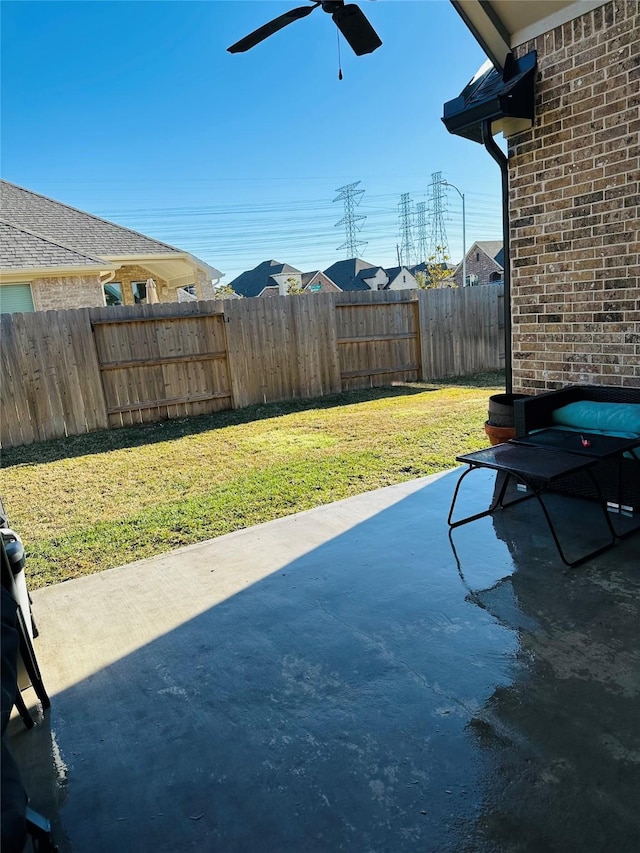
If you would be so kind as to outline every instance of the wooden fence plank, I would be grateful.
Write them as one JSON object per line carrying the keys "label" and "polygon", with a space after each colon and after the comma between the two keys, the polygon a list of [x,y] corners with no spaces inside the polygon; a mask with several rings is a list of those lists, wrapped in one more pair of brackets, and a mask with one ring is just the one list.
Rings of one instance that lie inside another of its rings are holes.
{"label": "wooden fence plank", "polygon": [[502,325],[502,286],[492,285],[479,288],[322,294],[252,299],[95,308],[2,317],[2,423],[0,437],[4,447],[86,431],[209,412],[261,402],[325,395],[397,381],[432,379],[498,368],[504,360]]}
{"label": "wooden fence plank", "polygon": [[30,381],[21,368],[21,358],[17,343],[14,322],[14,315],[2,315],[1,321],[0,402],[1,407],[0,434],[3,448],[31,443],[39,439],[32,414],[27,391],[27,385]]}

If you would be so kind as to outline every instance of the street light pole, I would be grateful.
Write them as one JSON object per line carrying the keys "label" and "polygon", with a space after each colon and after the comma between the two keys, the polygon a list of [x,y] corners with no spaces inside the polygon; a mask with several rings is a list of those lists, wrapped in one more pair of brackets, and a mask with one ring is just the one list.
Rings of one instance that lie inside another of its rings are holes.
{"label": "street light pole", "polygon": [[454,185],[447,181],[442,181],[441,183],[454,189],[460,195],[462,202],[462,231],[463,253],[463,287],[466,286],[466,228],[465,205],[465,195]]}

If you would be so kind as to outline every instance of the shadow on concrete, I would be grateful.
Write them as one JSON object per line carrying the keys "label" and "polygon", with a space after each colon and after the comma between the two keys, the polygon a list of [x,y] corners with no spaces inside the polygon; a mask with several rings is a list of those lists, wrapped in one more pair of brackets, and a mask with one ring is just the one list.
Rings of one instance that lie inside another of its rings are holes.
{"label": "shadow on concrete", "polygon": [[[63,851],[176,850],[332,853],[336,851],[621,851],[640,847],[640,827],[636,806],[640,759],[638,732],[638,540],[629,539],[579,570],[565,570],[532,502],[455,530],[456,563],[445,520],[457,474],[392,488],[39,592],[35,601],[41,628],[38,651],[52,699],[51,712],[32,733],[14,726],[13,744],[36,808],[51,816]],[[490,497],[492,475],[480,471],[469,491],[471,501]]]}

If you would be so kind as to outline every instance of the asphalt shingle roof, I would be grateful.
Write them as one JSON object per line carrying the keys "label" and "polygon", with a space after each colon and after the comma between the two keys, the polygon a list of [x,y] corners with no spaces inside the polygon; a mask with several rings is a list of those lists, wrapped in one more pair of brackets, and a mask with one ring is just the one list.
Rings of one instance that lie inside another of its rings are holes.
{"label": "asphalt shingle roof", "polygon": [[394,280],[399,274],[402,271],[403,267],[397,266],[390,268],[385,268],[385,271],[389,277],[390,281]]}
{"label": "asphalt shingle roof", "polygon": [[4,221],[37,234],[44,238],[69,249],[101,256],[106,258],[132,255],[185,254],[182,250],[116,224],[68,206],[5,181],[0,181],[0,218]]}
{"label": "asphalt shingle roof", "polygon": [[277,286],[275,281],[270,277],[281,273],[291,273],[300,274],[300,271],[290,265],[273,260],[268,260],[262,262],[251,270],[246,271],[242,273],[229,283],[235,292],[245,297],[252,297],[257,296],[267,287]]}
{"label": "asphalt shingle roof", "polygon": [[324,271],[325,275],[329,277],[334,283],[344,291],[370,290],[369,286],[365,283],[365,278],[374,276],[377,271],[380,267],[358,258],[354,258],[336,262]]}
{"label": "asphalt shingle roof", "polygon": [[489,256],[502,266],[503,264],[503,241],[476,241],[475,245],[477,246]]}
{"label": "asphalt shingle roof", "polygon": [[4,270],[23,270],[61,267],[86,269],[87,266],[104,268],[105,262],[99,258],[59,245],[40,236],[24,230],[8,223],[0,221],[0,268]]}

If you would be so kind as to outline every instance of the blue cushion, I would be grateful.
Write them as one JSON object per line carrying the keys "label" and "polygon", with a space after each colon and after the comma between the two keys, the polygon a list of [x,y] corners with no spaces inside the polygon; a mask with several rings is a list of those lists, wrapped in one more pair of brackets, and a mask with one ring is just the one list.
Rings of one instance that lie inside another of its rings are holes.
{"label": "blue cushion", "polygon": [[640,436],[640,404],[630,403],[613,403],[590,401],[580,401],[558,408],[552,412],[552,423],[564,426],[587,431],[597,431],[631,437]]}

